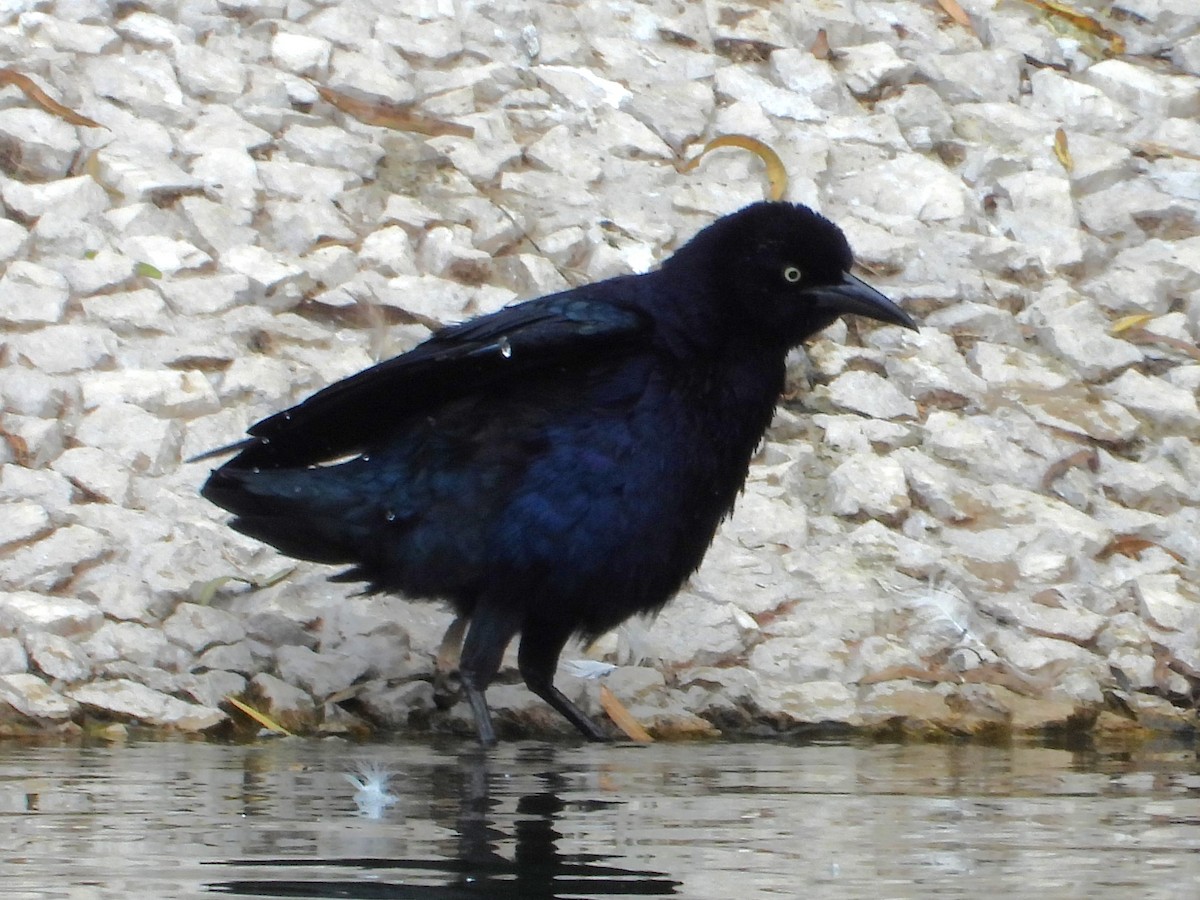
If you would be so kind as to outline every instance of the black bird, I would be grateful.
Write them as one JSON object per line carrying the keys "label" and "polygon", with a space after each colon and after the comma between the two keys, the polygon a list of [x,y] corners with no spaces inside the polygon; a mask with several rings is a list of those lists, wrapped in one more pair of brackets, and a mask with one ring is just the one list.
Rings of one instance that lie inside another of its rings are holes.
{"label": "black bird", "polygon": [[412,350],[327,387],[303,402],[252,425],[249,439],[208,455],[237,451],[237,456],[211,474],[201,494],[235,515],[231,527],[299,559],[352,566],[335,580],[366,581],[368,590],[447,600],[469,623],[459,670],[481,744],[496,742],[484,691],[497,673],[506,646],[520,632],[519,668],[526,685],[592,741],[607,735],[552,683],[559,655],[570,636],[596,637],[635,614],[661,609],[699,565],[721,521],[730,513],[784,385],[786,353],[847,312],[914,329],[915,322],[888,298],[850,274],[852,253],[840,228],[803,205],[760,202],[713,222],[651,273],[617,277],[515,305],[442,330]]}

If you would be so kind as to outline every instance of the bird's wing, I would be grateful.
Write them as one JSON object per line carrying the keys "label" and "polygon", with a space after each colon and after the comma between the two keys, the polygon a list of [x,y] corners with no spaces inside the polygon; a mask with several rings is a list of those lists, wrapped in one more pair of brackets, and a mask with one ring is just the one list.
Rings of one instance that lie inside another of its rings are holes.
{"label": "bird's wing", "polygon": [[[649,333],[649,320],[643,313],[607,302],[590,289],[595,285],[516,305],[442,330],[414,349],[326,387],[294,407],[262,420],[248,429],[249,439],[199,456],[197,460],[240,450],[230,466],[271,468],[313,465],[362,450],[405,417],[431,410],[447,400],[548,367],[579,367],[601,357],[608,358],[640,344]],[[603,285],[611,291],[616,285],[609,281]]]}

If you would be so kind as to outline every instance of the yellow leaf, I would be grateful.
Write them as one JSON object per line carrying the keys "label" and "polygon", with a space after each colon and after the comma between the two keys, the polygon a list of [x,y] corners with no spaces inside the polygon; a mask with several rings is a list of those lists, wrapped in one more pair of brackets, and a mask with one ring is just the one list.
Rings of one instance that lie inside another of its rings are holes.
{"label": "yellow leaf", "polygon": [[742,134],[719,135],[709,141],[698,155],[681,166],[680,171],[686,173],[696,168],[703,157],[712,150],[724,147],[736,147],[748,150],[758,156],[766,165],[769,188],[767,196],[771,200],[781,200],[786,193],[788,180],[786,171],[780,158],[772,148],[758,139]]}
{"label": "yellow leaf", "polygon": [[1053,145],[1055,154],[1065,170],[1069,173],[1073,171],[1074,164],[1069,149],[1067,136],[1063,128],[1059,127],[1055,132]]}
{"label": "yellow leaf", "polygon": [[601,706],[609,717],[631,740],[641,743],[650,743],[654,741],[651,737],[606,685],[601,685],[599,691],[599,698]]}
{"label": "yellow leaf", "polygon": [[1113,322],[1110,328],[1110,334],[1115,335],[1132,328],[1141,327],[1150,321],[1155,318],[1155,314],[1142,313],[1125,316]]}
{"label": "yellow leaf", "polygon": [[281,726],[268,716],[232,696],[226,696],[225,700],[246,715],[267,729],[286,736],[294,736],[291,732]]}

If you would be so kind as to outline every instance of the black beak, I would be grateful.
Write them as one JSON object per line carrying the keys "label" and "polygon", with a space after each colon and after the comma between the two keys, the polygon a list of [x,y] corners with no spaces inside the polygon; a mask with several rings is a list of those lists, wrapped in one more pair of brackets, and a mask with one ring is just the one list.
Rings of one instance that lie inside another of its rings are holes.
{"label": "black beak", "polygon": [[836,284],[811,287],[805,291],[820,307],[833,315],[854,314],[901,326],[913,330],[918,330],[918,326],[912,318],[890,299],[850,273],[845,273],[841,282]]}

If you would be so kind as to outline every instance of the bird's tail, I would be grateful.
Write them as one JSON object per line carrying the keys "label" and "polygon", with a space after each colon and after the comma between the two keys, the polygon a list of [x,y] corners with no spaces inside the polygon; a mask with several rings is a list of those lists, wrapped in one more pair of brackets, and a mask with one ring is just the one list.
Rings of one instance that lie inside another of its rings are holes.
{"label": "bird's tail", "polygon": [[321,563],[346,563],[361,559],[364,547],[371,537],[365,520],[370,506],[352,481],[340,476],[336,468],[256,470],[225,465],[213,472],[200,492],[203,497],[235,515],[231,525],[235,530],[273,546],[286,555]]}

